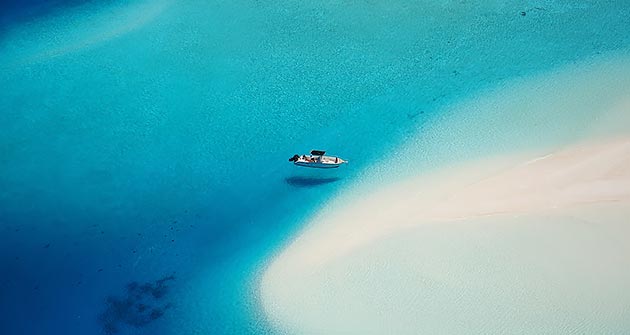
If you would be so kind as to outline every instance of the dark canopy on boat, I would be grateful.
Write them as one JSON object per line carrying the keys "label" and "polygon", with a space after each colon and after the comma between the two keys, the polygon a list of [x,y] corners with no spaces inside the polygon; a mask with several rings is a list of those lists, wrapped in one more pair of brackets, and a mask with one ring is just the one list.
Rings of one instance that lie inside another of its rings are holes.
{"label": "dark canopy on boat", "polygon": [[325,154],[325,151],[317,150],[312,150],[311,153],[313,155],[321,156]]}

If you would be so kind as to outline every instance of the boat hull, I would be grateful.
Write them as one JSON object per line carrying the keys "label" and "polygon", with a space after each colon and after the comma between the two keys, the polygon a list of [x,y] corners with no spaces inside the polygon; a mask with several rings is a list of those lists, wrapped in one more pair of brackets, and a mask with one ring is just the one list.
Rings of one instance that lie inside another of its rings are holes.
{"label": "boat hull", "polygon": [[328,169],[334,168],[338,168],[340,167],[342,163],[334,164],[325,163],[311,162],[294,162],[294,165],[305,167],[313,168]]}

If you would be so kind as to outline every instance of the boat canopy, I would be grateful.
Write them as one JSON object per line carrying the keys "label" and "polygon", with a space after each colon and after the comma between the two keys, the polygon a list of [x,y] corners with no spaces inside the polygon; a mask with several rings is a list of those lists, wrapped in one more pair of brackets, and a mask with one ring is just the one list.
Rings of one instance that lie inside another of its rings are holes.
{"label": "boat canopy", "polygon": [[325,153],[325,151],[317,150],[312,150],[311,153],[313,155],[319,156],[323,156]]}

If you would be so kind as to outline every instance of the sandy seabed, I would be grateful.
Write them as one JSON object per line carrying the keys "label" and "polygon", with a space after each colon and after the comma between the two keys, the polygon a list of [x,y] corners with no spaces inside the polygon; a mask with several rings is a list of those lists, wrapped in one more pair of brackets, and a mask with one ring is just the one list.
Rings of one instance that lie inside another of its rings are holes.
{"label": "sandy seabed", "polygon": [[[597,134],[552,147],[518,151],[450,165],[446,168],[391,184],[320,213],[295,240],[270,263],[261,280],[260,290],[265,313],[278,328],[289,333],[320,334],[375,333],[483,334],[494,333],[531,334],[624,333],[630,330],[630,220],[630,135],[621,130],[606,136],[606,128],[623,129],[630,119],[630,104],[625,92],[598,111],[602,123],[593,127]],[[549,101],[557,109],[559,101]]]}

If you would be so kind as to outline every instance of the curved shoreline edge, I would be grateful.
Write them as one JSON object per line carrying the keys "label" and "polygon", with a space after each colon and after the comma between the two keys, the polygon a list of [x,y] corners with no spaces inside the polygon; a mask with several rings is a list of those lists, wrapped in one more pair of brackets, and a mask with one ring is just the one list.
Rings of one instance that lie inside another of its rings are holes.
{"label": "curved shoreline edge", "polygon": [[[628,310],[623,307],[630,290],[630,260],[620,256],[630,252],[623,240],[609,237],[627,235],[630,229],[623,219],[630,215],[630,133],[630,91],[622,89],[598,102],[600,109],[591,111],[596,121],[583,125],[584,135],[542,148],[523,149],[457,164],[445,170],[415,176],[359,196],[343,195],[321,211],[298,237],[269,265],[260,282],[261,301],[268,318],[280,329],[292,333],[462,333],[483,333],[510,332],[529,333],[627,329]],[[619,77],[626,74],[630,62],[626,60],[597,63],[584,78],[577,67],[543,85],[534,82],[525,90],[517,84],[518,90],[537,92],[550,100],[536,103],[566,117],[571,116],[571,103],[561,94],[554,100],[554,90],[574,89],[577,82],[582,93],[607,81],[619,88]],[[536,127],[534,116],[518,125]],[[621,72],[611,71],[611,65],[626,64]],[[497,96],[518,100],[519,92]],[[598,293],[596,287],[605,283],[608,289]],[[588,78],[595,76],[600,79],[592,83]],[[589,245],[588,251],[581,250],[581,245]],[[593,314],[584,322],[584,313]],[[489,244],[479,244],[479,238]]]}

